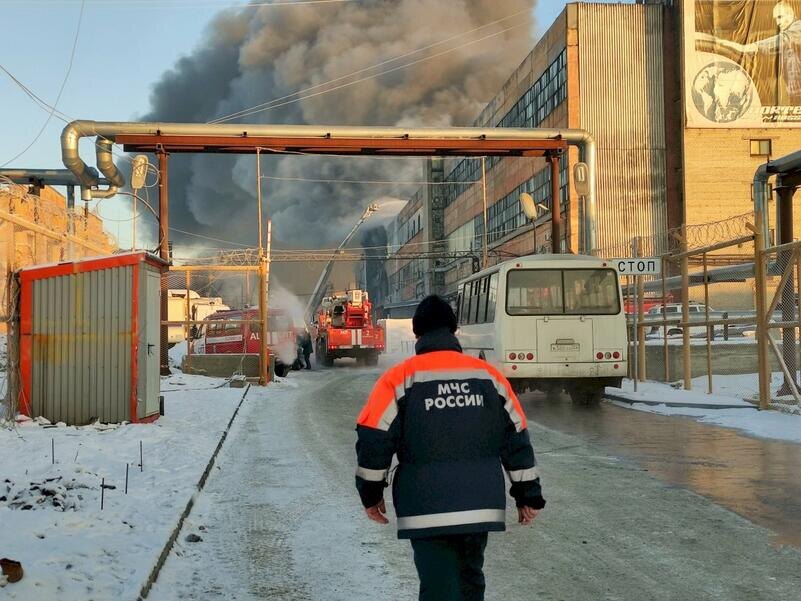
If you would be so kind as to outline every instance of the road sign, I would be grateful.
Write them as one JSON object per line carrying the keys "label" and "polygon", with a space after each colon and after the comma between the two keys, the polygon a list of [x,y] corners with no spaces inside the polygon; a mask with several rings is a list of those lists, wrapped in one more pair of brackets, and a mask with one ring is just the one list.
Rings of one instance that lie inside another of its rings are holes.
{"label": "road sign", "polygon": [[620,275],[630,276],[645,275],[661,275],[661,259],[657,257],[643,257],[641,258],[615,258],[610,260],[617,270]]}

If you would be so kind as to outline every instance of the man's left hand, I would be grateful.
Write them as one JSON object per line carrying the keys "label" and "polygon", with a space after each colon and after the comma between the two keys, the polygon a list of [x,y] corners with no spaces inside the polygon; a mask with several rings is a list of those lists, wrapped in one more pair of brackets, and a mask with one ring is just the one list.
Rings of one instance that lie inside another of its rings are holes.
{"label": "man's left hand", "polygon": [[528,525],[532,523],[535,518],[540,514],[540,510],[531,508],[532,507],[524,506],[518,508],[519,523],[523,525]]}
{"label": "man's left hand", "polygon": [[366,514],[369,519],[378,523],[383,524],[388,524],[389,522],[387,518],[385,517],[386,509],[384,500],[382,499],[379,503],[371,507],[365,509]]}

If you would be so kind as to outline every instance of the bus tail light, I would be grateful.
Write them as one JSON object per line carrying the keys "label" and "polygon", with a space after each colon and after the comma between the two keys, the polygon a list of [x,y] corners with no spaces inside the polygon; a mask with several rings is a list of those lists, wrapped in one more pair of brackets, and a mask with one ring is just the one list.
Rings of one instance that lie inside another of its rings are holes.
{"label": "bus tail light", "polygon": [[621,355],[620,352],[616,351],[614,351],[612,355],[614,359],[619,359]]}
{"label": "bus tail light", "polygon": [[604,353],[599,351],[599,352],[596,353],[596,359],[598,360],[602,360],[604,357]]}
{"label": "bus tail light", "polygon": [[533,360],[534,358],[534,357],[533,353],[527,353],[526,358],[528,360]]}
{"label": "bus tail light", "polygon": [[516,358],[516,353],[510,353],[509,355],[509,359],[511,360],[515,360]]}

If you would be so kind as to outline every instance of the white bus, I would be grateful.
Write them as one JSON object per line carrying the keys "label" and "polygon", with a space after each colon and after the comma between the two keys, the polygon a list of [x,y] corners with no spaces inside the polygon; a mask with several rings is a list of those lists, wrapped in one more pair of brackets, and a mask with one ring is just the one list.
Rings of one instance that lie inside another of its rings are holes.
{"label": "white bus", "polygon": [[563,390],[576,402],[599,402],[605,386],[619,387],[627,369],[627,331],[618,274],[611,264],[595,257],[576,255],[543,255],[516,258],[481,271],[458,283],[458,337],[465,353],[485,359],[500,369],[517,391],[540,390],[553,397]]}

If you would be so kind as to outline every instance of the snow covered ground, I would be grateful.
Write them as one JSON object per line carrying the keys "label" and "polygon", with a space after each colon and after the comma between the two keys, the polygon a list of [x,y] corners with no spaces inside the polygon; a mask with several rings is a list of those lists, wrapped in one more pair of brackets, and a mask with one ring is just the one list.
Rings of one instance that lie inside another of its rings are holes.
{"label": "snow covered ground", "polygon": [[[715,376],[713,382],[713,394],[708,394],[706,376],[693,379],[693,390],[689,391],[674,388],[670,385],[653,382],[640,382],[636,394],[633,390],[633,382],[629,380],[624,381],[623,389],[607,388],[607,394],[626,401],[614,401],[619,405],[637,410],[666,415],[675,415],[695,418],[702,422],[735,429],[756,437],[801,443],[801,416],[775,411],[757,411],[755,405],[745,399],[754,400],[758,386],[756,373],[743,375]],[[772,390],[774,397],[782,381],[782,374],[778,373],[772,377]]]}
{"label": "snow covered ground", "polygon": [[[0,588],[0,598],[23,600],[135,599],[190,497],[196,492],[196,485],[243,394],[243,389],[218,388],[223,380],[178,374],[162,379],[166,414],[153,424],[73,427],[51,427],[35,421],[14,427],[0,427],[0,555],[21,561],[26,574],[22,581]],[[101,512],[101,482],[114,487],[105,490],[104,508]],[[261,394],[280,394],[280,383]],[[129,467],[128,495],[125,494],[126,463]],[[141,441],[143,452],[143,469],[139,468]]]}

